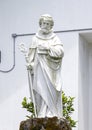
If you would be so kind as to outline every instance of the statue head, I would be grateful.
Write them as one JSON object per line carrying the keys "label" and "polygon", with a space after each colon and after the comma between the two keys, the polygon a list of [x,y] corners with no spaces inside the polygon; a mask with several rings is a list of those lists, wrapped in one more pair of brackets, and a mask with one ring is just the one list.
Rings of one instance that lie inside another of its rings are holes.
{"label": "statue head", "polygon": [[39,20],[39,25],[41,29],[42,29],[45,33],[47,29],[47,33],[48,32],[53,28],[54,24],[53,18],[49,15],[47,14],[45,14],[41,16]]}

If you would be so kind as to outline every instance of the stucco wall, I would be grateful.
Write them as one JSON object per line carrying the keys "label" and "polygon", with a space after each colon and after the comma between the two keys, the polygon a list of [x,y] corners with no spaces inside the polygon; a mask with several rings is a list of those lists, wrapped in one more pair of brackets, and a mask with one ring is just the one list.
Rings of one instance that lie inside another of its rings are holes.
{"label": "stucco wall", "polygon": [[[5,71],[11,69],[13,64],[13,40],[11,36],[11,34],[16,33],[16,34],[27,33],[32,33],[37,31],[38,29],[38,20],[40,16],[41,15],[45,13],[51,14],[53,16],[55,23],[54,30],[63,30],[81,28],[88,28],[92,26],[92,20],[90,11],[91,12],[92,11],[91,4],[92,4],[91,0],[76,0],[78,1],[70,0],[71,1],[63,0],[53,0],[45,0],[47,1],[39,0],[40,1],[33,0],[35,1],[29,0],[15,0],[17,1],[11,0],[0,0],[0,43],[1,57],[0,70],[4,70]],[[14,130],[18,129],[20,121],[25,119],[26,111],[21,108],[21,102],[24,96],[29,96],[28,84],[27,79],[27,75],[24,56],[19,52],[18,46],[21,41],[25,42],[27,45],[30,44],[31,39],[31,35],[27,37],[20,37],[16,38],[16,43],[15,48],[16,46],[15,54],[16,58],[15,67],[11,72],[7,73],[0,73],[0,130]],[[63,62],[62,69],[63,88],[67,95],[74,96],[76,97],[74,106],[76,111],[73,115],[74,119],[78,120],[78,32],[73,32],[71,33],[66,33],[58,34],[64,45],[65,54]],[[74,129],[78,129],[78,126],[77,128]]]}

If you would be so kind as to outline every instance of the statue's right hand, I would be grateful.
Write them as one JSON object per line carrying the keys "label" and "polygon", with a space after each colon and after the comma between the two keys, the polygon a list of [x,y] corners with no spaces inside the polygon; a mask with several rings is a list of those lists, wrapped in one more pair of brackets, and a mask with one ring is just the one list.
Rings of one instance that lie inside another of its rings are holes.
{"label": "statue's right hand", "polygon": [[31,65],[28,65],[26,66],[28,71],[30,71],[31,74],[35,74],[34,73],[33,69]]}
{"label": "statue's right hand", "polygon": [[27,69],[28,70],[32,71],[33,69],[34,68],[30,65],[28,64],[26,65]]}

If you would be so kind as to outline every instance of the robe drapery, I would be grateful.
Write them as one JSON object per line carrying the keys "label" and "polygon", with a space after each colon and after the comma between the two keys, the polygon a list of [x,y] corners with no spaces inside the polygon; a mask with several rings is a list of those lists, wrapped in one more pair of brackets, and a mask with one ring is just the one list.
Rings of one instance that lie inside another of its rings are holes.
{"label": "robe drapery", "polygon": [[[60,117],[62,116],[62,100],[61,96],[62,86],[61,69],[63,54],[64,56],[63,46],[61,42],[57,36],[53,33],[52,34],[52,35],[46,38],[44,36],[44,38],[38,35],[40,34],[36,34],[33,38],[32,42],[29,49],[28,57],[27,61],[28,61],[29,66],[31,66],[33,72],[32,87],[35,100],[36,108],[38,117],[51,117],[55,116]],[[43,49],[42,47],[40,48],[41,45],[50,48],[48,49]]]}

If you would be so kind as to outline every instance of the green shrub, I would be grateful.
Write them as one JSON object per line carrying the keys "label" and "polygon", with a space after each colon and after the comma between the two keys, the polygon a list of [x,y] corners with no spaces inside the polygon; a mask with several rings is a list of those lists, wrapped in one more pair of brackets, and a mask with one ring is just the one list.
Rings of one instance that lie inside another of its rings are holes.
{"label": "green shrub", "polygon": [[[73,107],[73,104],[75,97],[66,96],[63,90],[62,93],[62,98],[63,112],[63,116],[66,120],[67,118],[67,120],[71,127],[76,127],[76,125],[77,121],[74,121],[71,116],[71,114],[75,111]],[[30,116],[27,115],[28,118],[32,117],[31,118],[35,117],[34,106],[35,105],[31,102],[31,98],[29,102],[28,99],[25,97],[24,97],[22,102],[22,106],[24,109],[25,107],[27,111],[30,112]]]}
{"label": "green shrub", "polygon": [[74,121],[71,116],[74,111],[75,111],[73,105],[75,104],[73,104],[75,97],[67,96],[65,94],[63,90],[62,93],[62,98],[63,112],[63,117],[68,120],[69,123],[71,127],[76,127],[76,125],[77,121]]}

